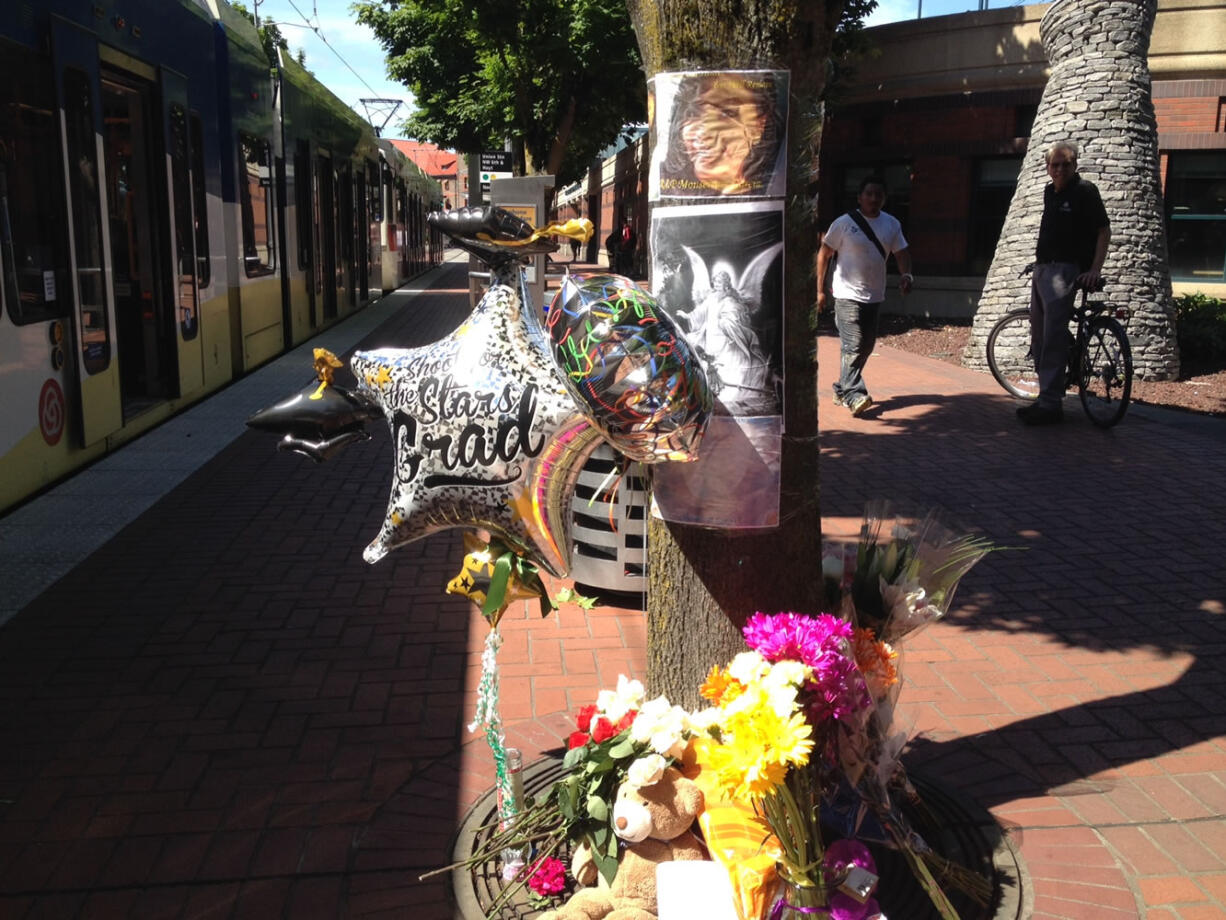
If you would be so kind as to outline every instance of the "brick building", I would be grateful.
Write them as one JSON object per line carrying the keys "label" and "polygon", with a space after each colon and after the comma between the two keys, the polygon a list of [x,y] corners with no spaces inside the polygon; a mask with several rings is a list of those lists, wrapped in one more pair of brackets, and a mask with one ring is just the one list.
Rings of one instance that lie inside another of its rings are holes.
{"label": "brick building", "polygon": [[[859,180],[870,171],[884,174],[892,190],[887,209],[903,221],[921,283],[905,304],[906,310],[950,316],[969,315],[975,308],[1014,189],[1048,71],[1038,25],[1052,4],[1037,4],[896,23],[866,30],[875,50],[858,64],[853,83],[842,88],[830,108],[822,142],[819,208],[823,227],[852,204]],[[1159,138],[1161,175],[1172,278],[1176,294],[1195,290],[1226,297],[1226,3],[1203,0],[1159,0],[1148,60]],[[1083,160],[1083,169],[1092,176],[1095,164]]]}
{"label": "brick building", "polygon": [[445,209],[456,208],[468,205],[468,175],[465,158],[452,151],[443,150],[432,144],[407,140],[392,140],[391,142],[430,177],[438,181],[441,185]]}

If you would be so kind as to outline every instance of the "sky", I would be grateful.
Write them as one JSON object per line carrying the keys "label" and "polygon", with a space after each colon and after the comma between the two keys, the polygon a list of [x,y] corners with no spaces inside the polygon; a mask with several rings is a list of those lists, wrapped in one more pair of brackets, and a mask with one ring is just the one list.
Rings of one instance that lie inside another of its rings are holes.
{"label": "sky", "polygon": [[[368,111],[359,100],[365,98],[399,99],[401,104],[382,130],[382,137],[404,137],[399,126],[412,110],[412,95],[404,85],[387,80],[383,50],[371,31],[357,24],[349,8],[352,0],[246,0],[247,9],[255,8],[261,20],[272,19],[279,24],[294,54],[300,49],[306,53],[306,67],[333,92],[363,117],[381,128],[391,106]],[[866,25],[873,26],[914,18],[922,11],[924,18],[979,9],[979,0],[879,0],[878,8],[866,19]],[[991,9],[1017,5],[1019,0],[988,0]]]}
{"label": "sky", "polygon": [[300,48],[306,54],[305,66],[326,86],[360,115],[380,128],[392,106],[380,106],[378,111],[368,111],[360,100],[364,98],[397,99],[402,103],[382,132],[383,137],[396,138],[404,137],[399,127],[412,110],[412,95],[405,85],[387,80],[383,48],[369,29],[356,23],[356,16],[348,9],[353,0],[258,0],[243,0],[248,9],[254,11],[257,6],[260,21],[275,20],[295,57]]}

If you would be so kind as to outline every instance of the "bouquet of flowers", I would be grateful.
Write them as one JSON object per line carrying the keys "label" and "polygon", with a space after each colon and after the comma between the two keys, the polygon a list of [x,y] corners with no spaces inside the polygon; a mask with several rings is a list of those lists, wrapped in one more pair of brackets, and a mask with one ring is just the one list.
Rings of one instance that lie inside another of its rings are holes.
{"label": "bouquet of flowers", "polygon": [[563,765],[570,772],[554,786],[553,797],[560,815],[565,837],[588,846],[600,875],[610,882],[617,871],[618,839],[613,830],[613,805],[617,791],[624,780],[641,787],[656,782],[668,766],[681,759],[692,730],[688,711],[670,704],[664,696],[645,701],[643,684],[619,674],[616,690],[601,690],[594,705],[581,707],[577,720],[577,731],[570,735]]}
{"label": "bouquet of flowers", "polygon": [[945,615],[951,604],[961,578],[985,555],[998,547],[984,537],[954,531],[933,511],[913,527],[891,518],[885,505],[873,505],[867,510],[854,555],[830,545],[823,549],[823,572],[827,609],[835,610],[859,627],[872,629],[877,638],[892,644]]}
{"label": "bouquet of flowers", "polygon": [[876,822],[870,836],[901,851],[944,918],[958,917],[935,878],[939,877],[979,901],[986,901],[991,888],[983,877],[938,855],[916,831],[900,806],[905,803],[914,811],[923,812],[923,804],[903,768],[900,757],[911,732],[896,723],[896,705],[901,686],[899,651],[904,640],[946,614],[961,578],[987,553],[999,548],[982,537],[956,533],[931,513],[914,527],[890,521],[883,505],[867,512],[854,554],[829,547],[822,556],[827,602],[854,626],[857,659],[869,690],[871,703],[863,712],[859,731],[840,748],[842,783],[826,804],[826,820],[847,834],[865,833],[866,809]]}
{"label": "bouquet of flowers", "polygon": [[565,879],[558,856],[569,846],[586,851],[603,879],[611,883],[618,867],[618,840],[613,827],[613,807],[619,786],[625,781],[647,786],[659,780],[667,767],[680,760],[693,732],[689,713],[661,696],[647,701],[643,684],[620,675],[615,689],[600,691],[594,704],[581,707],[576,717],[576,730],[570,734],[563,763],[567,773],[542,796],[525,802],[510,824],[479,829],[480,843],[465,861],[424,874],[422,878],[461,867],[472,868],[500,858],[507,852],[532,853],[526,869],[501,891],[486,913],[491,917],[527,885],[532,904],[541,906],[564,891]]}
{"label": "bouquet of flowers", "polygon": [[[737,656],[724,668],[714,667],[700,691],[714,706],[695,715],[694,722],[707,733],[695,743],[700,767],[711,772],[729,800],[750,801],[772,834],[778,873],[785,886],[781,909],[795,908],[800,914],[827,907],[841,879],[829,877],[821,821],[821,800],[838,786],[843,740],[858,733],[865,709],[871,704],[868,686],[854,659],[853,629],[849,623],[827,613],[813,617],[790,613],[771,616],[758,613],[743,628],[750,650]],[[869,917],[866,911],[846,917]]]}

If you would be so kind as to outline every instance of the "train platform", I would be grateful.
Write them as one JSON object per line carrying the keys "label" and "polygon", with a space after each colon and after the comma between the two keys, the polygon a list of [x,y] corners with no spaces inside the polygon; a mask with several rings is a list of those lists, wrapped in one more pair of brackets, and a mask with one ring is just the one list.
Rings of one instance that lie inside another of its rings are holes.
{"label": "train platform", "polygon": [[[244,429],[245,418],[311,381],[310,350],[424,344],[454,328],[469,310],[464,264],[449,262],[0,519],[0,918],[448,918],[456,915],[447,877],[417,878],[448,861],[459,825],[492,784],[492,761],[481,733],[470,733],[486,623],[467,600],[443,593],[463,555],[457,530],[402,547],[371,567],[360,556],[383,520],[392,463],[385,431],[320,465],[275,450],[272,437]],[[1226,422],[1136,407],[1115,430],[1094,429],[1071,400],[1063,426],[1024,428],[991,376],[881,347],[865,371],[876,405],[860,419],[829,403],[838,340],[819,336],[823,532],[851,539],[867,502],[887,499],[903,515],[934,509],[1010,548],[989,555],[965,577],[950,614],[906,645],[902,712],[915,728],[908,764],[993,813],[1023,869],[1009,916],[1077,920],[1199,920],[1226,917],[1226,671],[1219,656],[1226,652]],[[645,616],[639,608],[566,606],[549,619],[518,603],[503,618],[501,703],[509,740],[530,762],[562,746],[577,709],[622,675],[645,677]]]}

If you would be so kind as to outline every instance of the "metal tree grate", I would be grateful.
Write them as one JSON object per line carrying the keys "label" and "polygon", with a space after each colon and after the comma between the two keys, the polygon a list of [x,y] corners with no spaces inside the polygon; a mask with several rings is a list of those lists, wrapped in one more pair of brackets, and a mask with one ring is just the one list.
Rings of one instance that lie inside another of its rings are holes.
{"label": "metal tree grate", "polygon": [[[1020,920],[1026,900],[1026,877],[1018,854],[990,814],[978,804],[962,799],[927,778],[913,775],[911,779],[931,819],[921,822],[918,814],[908,815],[934,850],[963,866],[977,870],[992,881],[994,895],[986,908],[954,890],[946,890],[962,920]],[[882,882],[876,896],[886,916],[900,920],[939,920],[939,916],[923,888],[916,881],[903,856],[895,850],[873,847]],[[484,918],[503,887],[500,862],[496,858],[470,869],[457,869],[453,875],[458,917],[471,920]],[[474,804],[458,831],[452,859],[457,862],[466,858],[486,840],[497,817],[497,796],[493,789]],[[566,773],[559,758],[547,757],[528,765],[524,771],[525,794],[535,797],[543,794]],[[494,915],[500,920],[529,920],[544,912],[532,907],[523,891]],[[569,865],[570,851],[568,847],[557,856]]]}

